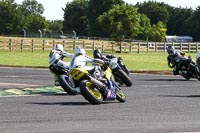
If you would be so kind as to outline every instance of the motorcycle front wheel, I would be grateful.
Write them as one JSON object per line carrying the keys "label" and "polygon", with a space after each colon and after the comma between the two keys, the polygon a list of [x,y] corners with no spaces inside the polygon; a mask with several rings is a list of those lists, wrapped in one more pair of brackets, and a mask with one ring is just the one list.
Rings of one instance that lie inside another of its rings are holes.
{"label": "motorcycle front wheel", "polygon": [[100,89],[96,87],[99,87],[93,84],[88,80],[83,80],[82,82],[81,80],[80,87],[80,91],[83,97],[87,100],[92,104],[94,105],[99,104],[101,104],[103,101],[103,96],[99,90]]}
{"label": "motorcycle front wheel", "polygon": [[70,80],[69,81],[69,76],[65,75],[59,75],[58,78],[60,84],[64,91],[68,93],[68,95],[76,95],[77,93],[73,87],[72,88],[72,84]]}
{"label": "motorcycle front wheel", "polygon": [[126,97],[122,90],[120,89],[122,88],[117,88],[116,93],[116,99],[120,102],[125,102],[126,101]]}

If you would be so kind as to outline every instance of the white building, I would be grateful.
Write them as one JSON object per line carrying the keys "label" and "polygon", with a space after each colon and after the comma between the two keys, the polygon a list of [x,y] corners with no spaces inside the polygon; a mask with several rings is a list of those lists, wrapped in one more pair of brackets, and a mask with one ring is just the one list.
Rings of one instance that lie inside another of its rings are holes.
{"label": "white building", "polygon": [[189,36],[166,36],[166,41],[167,43],[178,42],[193,42],[193,38]]}

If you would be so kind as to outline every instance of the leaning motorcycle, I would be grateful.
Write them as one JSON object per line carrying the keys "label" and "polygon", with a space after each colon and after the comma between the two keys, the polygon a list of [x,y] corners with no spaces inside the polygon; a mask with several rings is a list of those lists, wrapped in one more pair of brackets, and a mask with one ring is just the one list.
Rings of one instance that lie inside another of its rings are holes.
{"label": "leaning motorcycle", "polygon": [[111,99],[113,100],[117,99],[120,102],[124,102],[126,101],[126,97],[123,92],[122,90],[116,83],[113,79],[113,76],[111,71],[108,67],[107,69],[103,71],[100,66],[99,64],[93,64],[93,66],[87,69],[83,68],[75,68],[71,69],[69,73],[71,77],[72,77],[75,84],[75,85],[80,87],[80,92],[82,96],[92,104],[100,104],[105,101],[106,101],[105,97],[105,93],[106,89],[112,89],[116,91],[116,97],[115,99]]}
{"label": "leaning motorcycle", "polygon": [[64,68],[58,65],[54,64],[52,65],[50,65],[49,68],[51,71],[55,73],[58,78],[60,84],[64,91],[68,93],[68,95],[75,95],[79,93],[75,90],[75,89],[74,85],[69,75],[69,69],[68,67]]}
{"label": "leaning motorcycle", "polygon": [[113,59],[109,59],[109,66],[112,71],[112,75],[113,74],[116,81],[117,82],[121,85],[125,84],[127,86],[132,86],[132,82],[129,76],[129,72],[127,68],[124,64],[122,59],[120,58],[111,58]]}
{"label": "leaning motorcycle", "polygon": [[199,69],[199,65],[196,64],[191,58],[190,56],[190,60],[188,57],[184,57],[185,59],[181,65],[179,72],[179,74],[185,78],[185,79],[190,80],[191,78],[195,78],[199,80],[200,80],[200,71],[198,71]]}

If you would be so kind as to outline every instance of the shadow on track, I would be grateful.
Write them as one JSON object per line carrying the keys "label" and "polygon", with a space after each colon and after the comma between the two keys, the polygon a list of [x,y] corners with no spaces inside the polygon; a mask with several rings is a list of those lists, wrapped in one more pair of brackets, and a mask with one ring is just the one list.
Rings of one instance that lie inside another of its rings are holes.
{"label": "shadow on track", "polygon": [[158,95],[161,97],[177,97],[190,98],[200,98],[200,95]]}
{"label": "shadow on track", "polygon": [[[71,106],[75,106],[86,105],[90,105],[95,106],[93,105],[88,102],[56,102],[52,103],[42,102],[44,103],[40,102],[42,103],[37,102],[39,103],[35,103],[33,102],[34,103],[30,102],[32,103],[25,103],[27,104],[31,104],[46,105],[60,105],[67,106],[65,105]],[[119,102],[114,101],[106,101],[102,103],[100,104],[103,104],[117,103]]]}
{"label": "shadow on track", "polygon": [[185,79],[179,79],[175,78],[173,79],[144,79],[141,81],[165,81],[163,82],[168,81],[197,81],[194,79],[187,80]]}
{"label": "shadow on track", "polygon": [[25,103],[28,104],[32,104],[45,105],[71,105],[69,106],[76,105],[92,105],[90,103],[86,102],[59,102],[49,103],[45,102],[41,103],[43,102],[39,103],[40,102],[36,103]]}

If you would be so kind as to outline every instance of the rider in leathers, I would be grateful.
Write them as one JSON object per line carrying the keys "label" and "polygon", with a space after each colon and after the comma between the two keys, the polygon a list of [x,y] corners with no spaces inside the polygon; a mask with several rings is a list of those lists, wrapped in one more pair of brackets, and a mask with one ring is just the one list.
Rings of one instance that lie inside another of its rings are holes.
{"label": "rider in leathers", "polygon": [[[104,64],[105,62],[103,60],[90,58],[91,57],[86,56],[86,53],[84,49],[82,48],[76,48],[75,50],[75,54],[72,60],[70,65],[70,69],[77,68],[86,68],[87,63],[97,63]],[[116,90],[107,89],[106,87],[105,92],[105,97],[106,101],[108,99],[115,99],[116,97]]]}
{"label": "rider in leathers", "polygon": [[[93,57],[96,58],[104,60],[108,60],[113,58],[117,58],[117,57],[111,54],[107,54],[103,53],[98,49],[95,49],[93,53]],[[120,57],[118,57],[118,63],[120,66],[120,67],[124,68],[124,70],[129,76],[129,72],[128,69],[123,63],[123,59]]]}
{"label": "rider in leathers", "polygon": [[54,77],[56,87],[57,86],[59,86],[60,85],[58,79],[58,78],[55,73],[55,71],[59,71],[58,70],[54,70],[54,67],[51,66],[55,65],[65,68],[69,68],[70,62],[64,62],[63,59],[65,57],[71,58],[75,55],[73,54],[71,54],[66,52],[61,44],[55,44],[53,49],[50,51],[49,58],[49,63],[50,67],[49,65],[50,70],[52,73]]}
{"label": "rider in leathers", "polygon": [[182,66],[186,66],[186,70],[187,69],[190,62],[192,62],[192,60],[189,56],[189,58],[184,57],[185,55],[185,53],[181,51],[175,50],[174,46],[168,46],[167,49],[168,55],[167,57],[168,65],[170,68],[174,68],[173,70],[173,74],[176,75],[180,74],[179,73],[179,69],[180,70]]}

